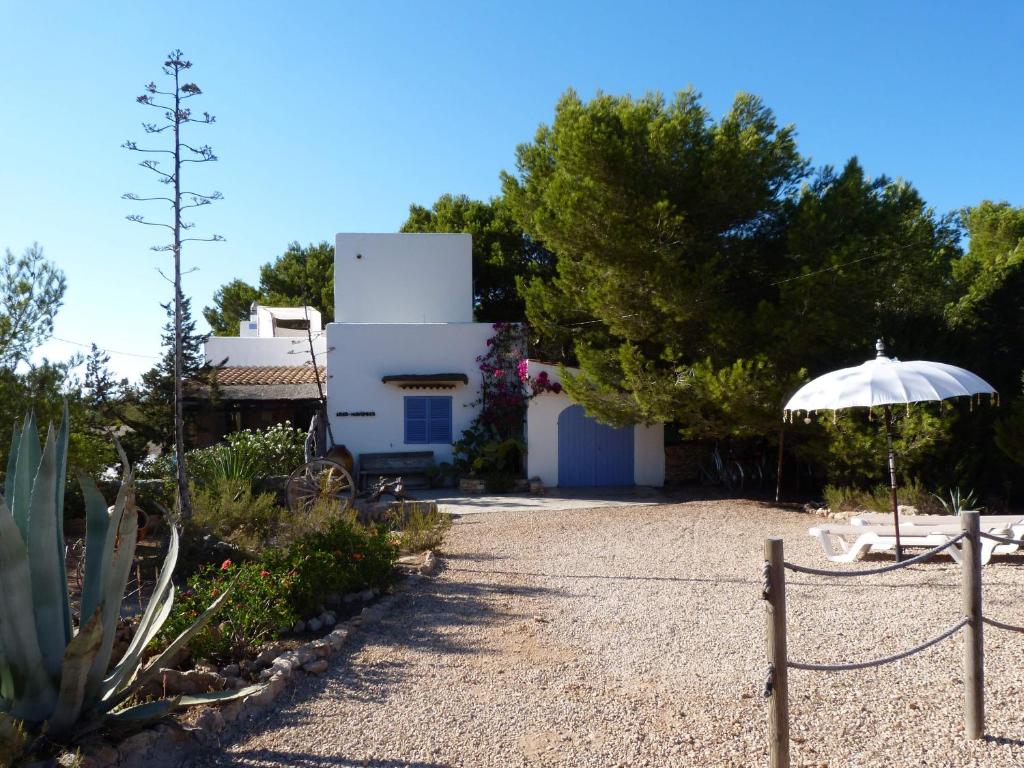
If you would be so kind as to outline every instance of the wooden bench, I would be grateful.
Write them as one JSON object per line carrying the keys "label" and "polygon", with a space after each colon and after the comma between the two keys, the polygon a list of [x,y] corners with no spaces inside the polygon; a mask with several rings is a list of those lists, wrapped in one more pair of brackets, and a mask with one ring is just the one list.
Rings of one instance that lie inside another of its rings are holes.
{"label": "wooden bench", "polygon": [[430,488],[429,470],[435,466],[433,451],[420,451],[417,452],[367,453],[359,455],[358,470],[358,486],[361,491],[366,489],[368,483],[382,477],[390,479],[401,477],[406,488]]}

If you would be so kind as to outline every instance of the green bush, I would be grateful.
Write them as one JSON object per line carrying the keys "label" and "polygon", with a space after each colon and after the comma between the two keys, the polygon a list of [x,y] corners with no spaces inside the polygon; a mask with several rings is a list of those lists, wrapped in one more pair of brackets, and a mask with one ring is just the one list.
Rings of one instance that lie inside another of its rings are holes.
{"label": "green bush", "polygon": [[393,512],[389,521],[393,530],[398,533],[398,545],[400,550],[408,552],[420,552],[439,547],[452,523],[451,515],[439,512],[436,503],[413,502],[402,504]]}
{"label": "green bush", "polygon": [[289,594],[290,604],[301,614],[307,615],[315,610],[320,601],[328,594],[343,594],[371,587],[384,587],[389,582],[397,551],[385,526],[364,526],[357,522],[353,512],[339,510],[321,530],[311,532],[294,541],[287,549],[267,552],[263,561],[270,567],[295,571],[296,577],[291,583]]}
{"label": "green bush", "polygon": [[[322,600],[329,594],[344,594],[372,587],[383,588],[389,583],[398,551],[386,526],[363,526],[351,511],[342,511],[339,505],[322,502],[307,516],[296,516],[294,525],[281,528],[296,537],[288,545],[266,549],[254,562],[202,566],[188,581],[175,606],[164,633],[165,643],[172,638],[177,628],[188,625],[208,602],[233,582],[233,590],[219,616],[220,624],[206,627],[191,644],[195,656],[221,660],[249,656],[260,644],[277,637],[279,630],[316,612]],[[195,496],[198,500],[206,492],[200,489]]]}
{"label": "green bush", "polygon": [[[857,511],[891,512],[891,488],[887,485],[877,485],[867,489],[845,486],[827,485],[823,491],[825,503],[833,512],[838,511],[852,512]],[[916,480],[910,480],[907,484],[897,489],[898,505],[914,506],[920,514],[942,514],[946,513],[939,499]]]}
{"label": "green bush", "polygon": [[288,598],[289,591],[297,576],[290,570],[256,562],[238,564],[226,559],[222,564],[203,567],[188,580],[186,589],[179,592],[171,615],[165,625],[161,635],[164,644],[168,643],[181,631],[192,624],[211,602],[231,585],[232,591],[215,620],[193,637],[189,645],[194,657],[221,661],[236,660],[252,655],[265,642],[277,637],[281,629],[290,626],[297,618]]}
{"label": "green bush", "polygon": [[190,524],[209,531],[219,538],[248,550],[255,550],[270,543],[279,532],[285,518],[289,515],[287,510],[277,505],[275,496],[269,493],[254,494],[248,484],[244,481],[222,478],[202,486],[192,485],[193,516]]}

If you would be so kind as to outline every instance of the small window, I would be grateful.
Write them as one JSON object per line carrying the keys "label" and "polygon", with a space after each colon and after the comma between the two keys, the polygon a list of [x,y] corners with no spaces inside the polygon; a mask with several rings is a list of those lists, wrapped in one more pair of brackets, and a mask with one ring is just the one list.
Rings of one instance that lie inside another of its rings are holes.
{"label": "small window", "polygon": [[441,396],[404,397],[405,419],[405,432],[404,443],[409,444],[450,444],[452,440],[452,398]]}

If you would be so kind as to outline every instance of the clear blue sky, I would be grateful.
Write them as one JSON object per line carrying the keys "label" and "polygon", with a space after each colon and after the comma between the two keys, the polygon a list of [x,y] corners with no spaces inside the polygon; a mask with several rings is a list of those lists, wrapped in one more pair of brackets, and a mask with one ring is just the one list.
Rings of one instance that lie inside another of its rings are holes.
{"label": "clear blue sky", "polygon": [[[158,78],[165,52],[179,46],[194,63],[193,78],[206,92],[192,104],[217,116],[215,126],[195,128],[195,140],[212,144],[221,161],[189,170],[188,187],[222,191],[226,200],[197,212],[198,231],[221,233],[226,243],[193,245],[184,255],[188,265],[199,267],[184,283],[197,315],[219,285],[237,276],[255,283],[259,265],[279,255],[289,241],[332,241],[337,231],[395,231],[413,202],[429,204],[445,191],[486,198],[499,192],[498,172],[513,168],[515,147],[552,118],[555,101],[570,85],[586,98],[599,89],[612,93],[674,92],[692,83],[719,117],[740,90],[759,94],[783,122],[796,124],[800,149],[817,164],[840,164],[856,153],[869,173],[911,180],[936,209],[946,211],[991,198],[1024,205],[1023,3],[1015,2],[638,2],[175,2],[29,3],[0,0],[0,246],[19,252],[35,240],[68,274],[68,295],[57,321],[56,337],[155,358],[170,287],[155,271],[169,259],[147,249],[163,231],[131,224],[123,216],[149,210],[120,199],[122,192],[153,193],[161,188],[120,145],[126,138],[143,138],[139,122],[153,117],[133,102],[145,83]],[[154,359],[114,354],[115,369],[134,377]],[[44,351],[62,358],[77,347],[52,340]]]}

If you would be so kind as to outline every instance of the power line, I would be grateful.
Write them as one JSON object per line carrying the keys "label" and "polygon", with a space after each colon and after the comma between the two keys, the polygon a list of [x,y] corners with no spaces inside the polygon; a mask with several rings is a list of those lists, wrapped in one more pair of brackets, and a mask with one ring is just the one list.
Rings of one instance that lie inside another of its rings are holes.
{"label": "power line", "polygon": [[[160,355],[154,355],[137,353],[120,351],[97,346],[98,350],[106,353],[134,357],[152,359],[159,359]],[[81,347],[90,349],[94,345],[75,341],[60,337],[52,336],[51,339]]]}

